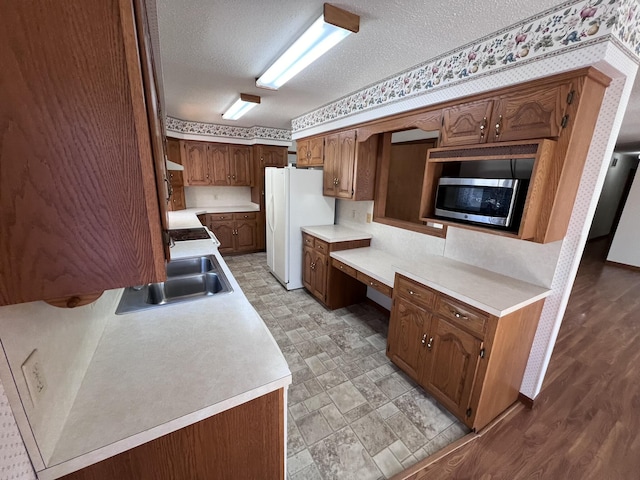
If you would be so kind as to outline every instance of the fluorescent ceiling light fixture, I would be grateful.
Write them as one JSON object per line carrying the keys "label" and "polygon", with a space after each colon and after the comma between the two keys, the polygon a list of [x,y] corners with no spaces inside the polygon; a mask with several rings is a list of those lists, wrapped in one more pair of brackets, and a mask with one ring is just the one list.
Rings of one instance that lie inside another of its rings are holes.
{"label": "fluorescent ceiling light fixture", "polygon": [[265,73],[256,80],[256,86],[276,90],[317,59],[353,32],[357,33],[359,29],[359,16],[351,13],[329,4],[325,3],[322,15],[267,69]]}
{"label": "fluorescent ceiling light fixture", "polygon": [[237,120],[245,114],[250,110],[260,103],[261,99],[260,96],[245,94],[240,94],[240,98],[222,115],[222,118],[228,120]]}

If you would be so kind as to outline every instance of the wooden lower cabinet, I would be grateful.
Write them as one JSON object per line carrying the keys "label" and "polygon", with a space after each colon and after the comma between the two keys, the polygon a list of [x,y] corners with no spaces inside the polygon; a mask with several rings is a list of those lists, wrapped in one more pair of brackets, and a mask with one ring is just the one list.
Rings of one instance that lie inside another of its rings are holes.
{"label": "wooden lower cabinet", "polygon": [[206,214],[206,225],[214,234],[218,238],[220,245],[218,248],[221,254],[227,254],[248,253],[258,251],[257,239],[258,223],[258,212],[241,212],[239,213],[211,214]]}
{"label": "wooden lower cabinet", "polygon": [[401,297],[396,302],[397,306],[394,310],[394,320],[390,325],[388,336],[388,345],[394,347],[388,350],[388,357],[414,380],[419,382],[419,372],[423,357],[424,345],[426,338],[426,333],[432,315],[424,308]]}
{"label": "wooden lower cabinet", "polygon": [[478,430],[484,427],[518,399],[519,391],[544,300],[539,301],[502,317],[496,317],[431,289],[401,275],[396,274],[387,348],[387,356],[445,407],[470,428]]}
{"label": "wooden lower cabinet", "polygon": [[303,233],[303,253],[302,278],[304,287],[329,309],[335,309],[363,301],[366,296],[366,285],[331,265],[329,252],[370,246],[370,239],[330,243],[326,242],[306,233]]}
{"label": "wooden lower cabinet", "polygon": [[65,476],[63,480],[174,480],[215,479],[220,480],[251,479],[280,480],[284,478],[285,431],[284,426],[284,393],[282,389],[260,397],[201,421]]}

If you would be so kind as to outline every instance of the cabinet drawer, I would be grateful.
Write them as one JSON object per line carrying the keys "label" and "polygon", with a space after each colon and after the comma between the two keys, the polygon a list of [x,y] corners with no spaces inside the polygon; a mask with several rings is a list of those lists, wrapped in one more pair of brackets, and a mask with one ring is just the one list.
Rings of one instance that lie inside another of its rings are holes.
{"label": "cabinet drawer", "polygon": [[357,278],[357,271],[353,268],[335,259],[332,259],[332,266],[352,277]]}
{"label": "cabinet drawer", "polygon": [[422,305],[428,308],[432,308],[435,303],[436,293],[427,287],[418,283],[401,276],[396,276],[396,284],[397,294],[402,295],[402,296]]}
{"label": "cabinet drawer", "polygon": [[232,220],[233,218],[233,214],[231,213],[225,213],[221,214],[208,214],[209,221],[225,221]]}
{"label": "cabinet drawer", "polygon": [[326,254],[328,254],[329,250],[329,246],[328,243],[323,241],[316,238],[315,239],[315,249],[320,252]]}
{"label": "cabinet drawer", "polygon": [[311,236],[311,235],[304,233],[302,233],[303,239],[303,246],[307,246],[313,248],[314,246],[314,237]]}
{"label": "cabinet drawer", "polygon": [[357,271],[356,278],[360,281],[380,292],[387,296],[391,297],[393,290],[392,288],[386,285],[359,271]]}
{"label": "cabinet drawer", "polygon": [[436,310],[438,314],[445,318],[462,327],[484,336],[485,324],[487,320],[487,315],[463,303],[448,297],[443,296],[439,296]]}
{"label": "cabinet drawer", "polygon": [[236,220],[243,220],[256,219],[257,217],[257,212],[242,212],[238,213],[233,213],[233,218]]}

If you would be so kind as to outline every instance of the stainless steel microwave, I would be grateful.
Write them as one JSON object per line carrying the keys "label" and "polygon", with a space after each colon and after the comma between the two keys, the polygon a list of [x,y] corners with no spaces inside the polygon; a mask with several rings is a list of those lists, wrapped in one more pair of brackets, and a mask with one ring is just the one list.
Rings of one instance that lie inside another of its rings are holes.
{"label": "stainless steel microwave", "polygon": [[527,180],[514,179],[460,178],[440,177],[436,195],[435,210],[436,217],[448,218],[470,223],[480,224],[514,230],[518,228],[520,221],[526,193]]}

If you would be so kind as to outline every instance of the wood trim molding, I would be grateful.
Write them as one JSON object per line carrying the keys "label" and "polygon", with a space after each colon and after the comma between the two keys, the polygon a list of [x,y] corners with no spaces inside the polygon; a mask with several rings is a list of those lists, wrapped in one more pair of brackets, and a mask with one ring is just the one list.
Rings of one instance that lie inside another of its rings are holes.
{"label": "wood trim molding", "polygon": [[534,405],[534,399],[532,399],[522,393],[519,393],[518,400],[521,403],[529,410],[533,409]]}
{"label": "wood trim molding", "polygon": [[626,264],[618,262],[607,260],[606,259],[605,264],[608,265],[615,267],[633,271],[640,272],[640,267]]}

